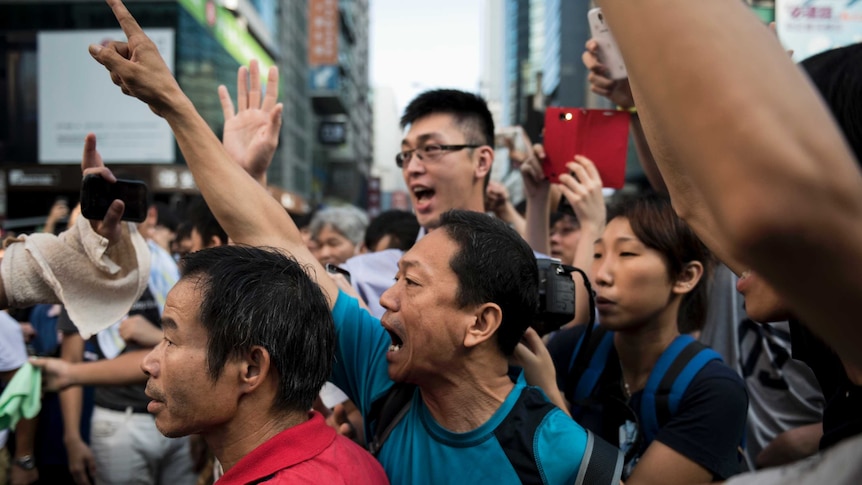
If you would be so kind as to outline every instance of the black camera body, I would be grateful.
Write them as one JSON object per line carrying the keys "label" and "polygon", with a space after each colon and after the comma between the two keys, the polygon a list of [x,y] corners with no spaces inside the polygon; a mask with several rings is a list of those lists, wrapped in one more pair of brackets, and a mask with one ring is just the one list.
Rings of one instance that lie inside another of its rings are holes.
{"label": "black camera body", "polygon": [[559,259],[538,258],[537,262],[539,273],[539,296],[540,301],[539,310],[534,327],[539,335],[543,335],[555,331],[574,318],[575,310],[575,285],[571,275],[575,268],[563,264]]}

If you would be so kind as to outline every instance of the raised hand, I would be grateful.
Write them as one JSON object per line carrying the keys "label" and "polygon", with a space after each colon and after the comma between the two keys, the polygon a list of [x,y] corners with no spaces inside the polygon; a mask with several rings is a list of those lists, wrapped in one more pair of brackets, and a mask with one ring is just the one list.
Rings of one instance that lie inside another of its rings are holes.
{"label": "raised hand", "polygon": [[600,62],[597,55],[599,48],[598,44],[595,40],[591,39],[586,44],[586,49],[582,56],[582,60],[584,64],[590,72],[588,76],[591,91],[595,93],[608,98],[618,106],[625,108],[633,108],[635,105],[628,79],[614,80],[609,77],[607,67]]}
{"label": "raised hand", "polygon": [[277,103],[279,78],[277,67],[273,66],[269,69],[265,96],[261,96],[261,86],[258,60],[252,60],[248,69],[243,66],[239,68],[237,78],[237,102],[236,111],[227,88],[223,85],[219,86],[218,92],[225,119],[223,142],[225,149],[234,161],[238,163],[254,178],[264,186],[266,183],[266,172],[271,162],[278,144],[278,138],[282,120],[283,104]]}
{"label": "raised hand", "polygon": [[111,42],[106,46],[90,45],[89,50],[92,57],[109,71],[113,82],[120,87],[125,94],[135,97],[148,104],[153,112],[164,117],[169,111],[177,109],[181,103],[188,101],[158,51],[157,47],[143,31],[121,0],[106,0],[127,37],[128,42]]}
{"label": "raised hand", "polygon": [[606,208],[602,191],[602,180],[593,162],[586,157],[577,155],[574,162],[567,163],[567,168],[572,173],[560,175],[560,186],[563,196],[567,199],[579,221],[582,229],[590,226],[599,232],[603,230],[606,218]]}
{"label": "raised hand", "polygon": [[[100,221],[90,221],[91,225],[96,233],[106,238],[112,243],[118,241],[122,236],[121,218],[124,211],[124,203],[120,200],[114,200],[109,207],[104,218]],[[110,182],[116,182],[116,178],[109,169],[105,167],[102,159],[96,148],[96,138],[95,134],[91,133],[85,137],[85,142],[82,160],[82,167],[83,175],[88,175],[93,174],[98,175]]]}

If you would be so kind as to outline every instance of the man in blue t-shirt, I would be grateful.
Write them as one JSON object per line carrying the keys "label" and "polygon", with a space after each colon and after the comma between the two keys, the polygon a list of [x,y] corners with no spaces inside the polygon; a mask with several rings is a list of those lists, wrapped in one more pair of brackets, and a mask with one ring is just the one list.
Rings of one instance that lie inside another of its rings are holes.
{"label": "man in blue t-shirt", "polygon": [[[404,415],[392,429],[378,456],[393,483],[442,483],[454,481],[473,483],[576,483],[588,439],[587,432],[549,402],[539,390],[509,379],[507,360],[533,317],[538,302],[537,269],[532,252],[520,236],[500,221],[472,211],[453,211],[442,214],[439,228],[431,232],[402,257],[395,283],[380,299],[386,311],[381,322],[360,308],[356,300],[340,293],[332,311],[339,339],[333,381],[351,397],[367,420],[375,402],[384,397],[397,381],[416,385]],[[369,421],[367,428],[373,434],[379,423]],[[324,289],[331,284],[321,281]]]}

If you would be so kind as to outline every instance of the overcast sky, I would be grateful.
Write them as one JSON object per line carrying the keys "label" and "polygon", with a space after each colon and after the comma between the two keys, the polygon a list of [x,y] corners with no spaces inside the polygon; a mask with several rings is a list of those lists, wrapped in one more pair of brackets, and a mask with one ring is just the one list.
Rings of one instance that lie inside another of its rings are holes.
{"label": "overcast sky", "polygon": [[481,0],[370,0],[370,76],[372,85],[389,86],[395,90],[400,110],[418,93],[429,88],[446,87],[457,88],[476,92],[478,87],[480,40],[480,10]]}

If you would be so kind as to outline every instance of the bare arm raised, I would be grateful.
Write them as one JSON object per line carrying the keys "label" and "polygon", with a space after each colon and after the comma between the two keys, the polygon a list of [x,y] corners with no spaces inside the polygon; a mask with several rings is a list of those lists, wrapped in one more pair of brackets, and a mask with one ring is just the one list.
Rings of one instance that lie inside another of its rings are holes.
{"label": "bare arm raised", "polygon": [[[621,48],[632,82],[632,89],[652,147],[662,172],[677,171],[684,173],[717,223],[719,242],[735,258],[762,274],[780,291],[800,317],[845,356],[861,364],[862,329],[854,315],[862,283],[862,176],[831,117],[799,69],[787,58],[778,42],[742,2],[670,0],[603,0],[599,2]],[[702,230],[702,214],[686,212],[687,207],[676,207],[696,231]]]}
{"label": "bare arm raised", "polygon": [[182,91],[160,56],[153,42],[148,38],[120,0],[107,0],[128,39],[128,43],[113,43],[106,47],[90,46],[91,55],[111,72],[111,78],[126,94],[136,97],[149,105],[154,112],[168,121],[205,200],[231,239],[238,243],[256,246],[269,246],[287,251],[308,268],[310,276],[317,281],[333,305],[338,289],[306,247],[297,228],[282,207],[239,165],[234,161]]}

